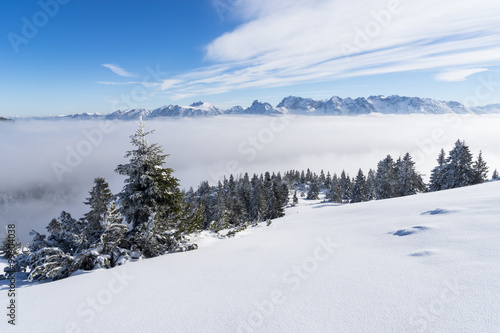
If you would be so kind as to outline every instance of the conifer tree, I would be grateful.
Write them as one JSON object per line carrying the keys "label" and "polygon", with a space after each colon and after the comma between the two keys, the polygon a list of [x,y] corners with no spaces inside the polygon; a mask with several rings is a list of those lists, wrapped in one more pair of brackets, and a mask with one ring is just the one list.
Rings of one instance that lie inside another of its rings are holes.
{"label": "conifer tree", "polygon": [[340,180],[336,174],[334,174],[332,178],[330,193],[330,200],[335,203],[341,203],[342,201],[342,193],[341,184]]}
{"label": "conifer tree", "polygon": [[380,161],[377,166],[376,179],[376,186],[375,190],[377,199],[382,199],[391,198],[395,196],[395,184],[396,180],[395,173],[394,162],[391,156],[387,154],[386,158]]}
{"label": "conifer tree", "polygon": [[199,226],[201,216],[197,213],[186,216],[190,211],[186,206],[183,195],[179,189],[179,180],[172,175],[173,169],[164,167],[165,159],[168,155],[163,154],[162,148],[156,144],[150,144],[146,137],[151,133],[144,130],[144,123],[141,118],[139,128],[135,134],[131,136],[131,142],[135,149],[127,152],[126,157],[130,158],[129,163],[117,165],[116,172],[127,177],[124,188],[118,195],[118,203],[120,207],[120,211],[126,222],[132,225],[132,229],[127,236],[127,245],[139,249],[146,257],[155,256],[176,249],[182,237],[181,231],[190,230]]}
{"label": "conifer tree", "polygon": [[472,155],[469,148],[464,141],[457,140],[453,149],[451,150],[447,159],[447,163],[444,169],[446,180],[446,188],[454,188],[471,185],[473,183],[474,173],[472,162]]}
{"label": "conifer tree", "polygon": [[352,188],[351,180],[348,174],[343,170],[340,177],[339,181],[341,194],[341,198],[342,202],[349,203],[351,198],[351,192]]}
{"label": "conifer tree", "polygon": [[307,194],[307,199],[310,200],[315,200],[319,199],[319,187],[315,180],[312,180],[310,186],[309,185],[309,190]]}
{"label": "conifer tree", "polygon": [[90,197],[83,203],[90,206],[90,211],[83,216],[82,221],[85,225],[85,231],[86,241],[90,244],[94,244],[99,240],[104,229],[103,219],[105,214],[108,212],[108,207],[112,198],[112,194],[108,184],[104,178],[99,177],[94,179],[94,185],[89,193]]}
{"label": "conifer tree", "polygon": [[374,200],[376,199],[376,195],[375,186],[376,182],[375,171],[371,169],[370,169],[367,176],[366,185],[366,191],[367,195],[366,199],[369,200]]}
{"label": "conifer tree", "polygon": [[356,176],[352,190],[352,197],[351,202],[353,203],[362,202],[367,200],[366,187],[366,179],[361,169],[359,169],[357,176]]}
{"label": "conifer tree", "polygon": [[487,173],[488,175],[488,168],[486,164],[486,163],[482,157],[482,151],[480,151],[477,160],[474,162],[473,167],[473,175],[472,184],[480,184],[487,180],[488,178]]}
{"label": "conifer tree", "polygon": [[256,174],[252,179],[252,188],[251,203],[252,209],[250,213],[250,217],[252,221],[262,221],[264,217],[265,209],[265,203],[264,190],[263,186],[262,181]]}
{"label": "conifer tree", "polygon": [[102,219],[101,224],[102,231],[99,238],[99,253],[104,254],[112,254],[115,250],[117,246],[121,243],[128,229],[126,225],[122,224],[122,218],[115,204],[112,200],[108,205],[106,211],[103,215]]}
{"label": "conifer tree", "polygon": [[441,149],[437,160],[438,164],[431,172],[429,190],[432,191],[439,191],[447,188],[446,169],[445,169],[447,164],[444,149]]}
{"label": "conifer tree", "polygon": [[492,175],[492,180],[498,180],[500,179],[497,169],[495,169]]}
{"label": "conifer tree", "polygon": [[395,169],[396,174],[395,195],[398,196],[403,196],[412,195],[424,191],[426,187],[421,176],[415,169],[415,163],[409,153],[406,153],[403,158],[398,159]]}
{"label": "conifer tree", "polygon": [[292,202],[292,206],[295,207],[298,203],[297,191],[295,189],[293,196]]}

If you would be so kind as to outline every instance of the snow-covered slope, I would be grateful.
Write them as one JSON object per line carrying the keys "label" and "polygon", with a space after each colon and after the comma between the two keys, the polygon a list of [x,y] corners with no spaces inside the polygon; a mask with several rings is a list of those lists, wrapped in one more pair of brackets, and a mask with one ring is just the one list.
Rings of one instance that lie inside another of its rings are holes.
{"label": "snow-covered slope", "polygon": [[440,101],[428,98],[410,97],[392,95],[394,96],[371,96],[367,98],[361,97],[354,99],[335,96],[329,99],[321,100],[291,96],[285,98],[275,107],[268,103],[255,100],[250,107],[246,108],[235,106],[225,110],[221,109],[210,103],[201,101],[194,103],[187,107],[176,105],[170,105],[151,110],[139,109],[119,110],[107,115],[85,113],[65,116],[47,117],[35,117],[35,119],[77,119],[81,120],[96,119],[106,119],[135,120],[141,116],[145,119],[168,117],[204,117],[230,114],[243,115],[277,115],[286,114],[309,115],[357,115],[375,113],[392,114],[500,114],[500,104],[496,104],[474,107],[467,107],[458,102],[448,101]]}
{"label": "snow-covered slope", "polygon": [[[8,326],[5,318],[0,325],[3,332],[276,332],[500,332],[500,246],[500,181],[476,186],[401,198],[340,206],[316,201],[301,201],[298,207],[287,209],[285,218],[274,220],[272,225],[250,228],[230,239],[218,239],[208,234],[197,235],[200,249],[191,252],[170,254],[157,258],[132,263],[110,270],[100,270],[59,281],[23,287],[18,290],[18,319],[16,328]],[[4,305],[8,299],[2,291]]]}

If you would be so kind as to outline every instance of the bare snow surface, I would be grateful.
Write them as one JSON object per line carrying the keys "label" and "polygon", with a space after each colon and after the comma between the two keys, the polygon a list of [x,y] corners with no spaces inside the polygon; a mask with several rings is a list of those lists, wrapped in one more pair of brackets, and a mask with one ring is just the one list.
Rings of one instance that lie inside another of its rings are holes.
{"label": "bare snow surface", "polygon": [[[470,187],[401,198],[346,205],[340,205],[302,200],[298,207],[288,208],[284,218],[274,220],[270,226],[252,227],[230,239],[219,239],[208,233],[197,235],[200,248],[192,252],[170,254],[157,258],[130,263],[110,270],[98,270],[59,281],[25,286],[18,289],[17,326],[8,325],[5,313],[0,332],[311,332],[500,332],[500,181]],[[8,298],[3,284],[1,301],[4,313]]]}

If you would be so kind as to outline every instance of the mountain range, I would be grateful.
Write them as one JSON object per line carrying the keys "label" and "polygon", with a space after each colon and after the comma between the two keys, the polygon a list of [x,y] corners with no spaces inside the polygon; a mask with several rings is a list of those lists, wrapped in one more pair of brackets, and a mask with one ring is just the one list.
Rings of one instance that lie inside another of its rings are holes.
{"label": "mountain range", "polygon": [[354,99],[335,96],[329,99],[320,100],[291,96],[285,98],[275,107],[268,103],[255,100],[250,107],[235,106],[228,109],[221,109],[210,103],[199,101],[188,106],[170,105],[151,110],[143,109],[137,109],[119,110],[109,114],[87,113],[60,116],[34,117],[30,119],[75,119],[84,120],[99,119],[136,120],[141,116],[146,119],[169,117],[201,117],[225,115],[283,115],[290,114],[294,115],[337,116],[351,116],[374,113],[389,114],[500,114],[500,104],[494,104],[483,106],[468,107],[458,102],[452,101],[441,101],[429,98],[411,97],[394,95],[390,96],[371,96],[367,98],[361,97]]}

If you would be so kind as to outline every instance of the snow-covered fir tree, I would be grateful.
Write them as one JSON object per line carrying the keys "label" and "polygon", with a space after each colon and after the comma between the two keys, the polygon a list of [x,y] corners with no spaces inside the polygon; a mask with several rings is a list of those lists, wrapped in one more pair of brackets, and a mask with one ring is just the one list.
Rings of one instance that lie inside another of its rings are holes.
{"label": "snow-covered fir tree", "polygon": [[386,158],[380,161],[377,166],[376,179],[376,183],[375,190],[377,199],[384,199],[391,198],[395,196],[395,189],[396,177],[395,173],[394,162],[391,156],[387,154]]}
{"label": "snow-covered fir tree", "polygon": [[315,180],[312,180],[310,184],[309,189],[307,195],[307,199],[310,200],[315,200],[319,199],[319,187]]}
{"label": "snow-covered fir tree", "polygon": [[472,184],[480,184],[484,182],[488,179],[488,168],[486,163],[482,157],[482,151],[480,151],[477,159],[473,164],[473,176],[471,185]]}
{"label": "snow-covered fir tree", "polygon": [[427,188],[420,174],[416,171],[415,167],[415,163],[409,153],[406,153],[403,158],[398,159],[395,166],[395,175],[396,179],[395,188],[395,196],[403,196],[412,195],[417,193],[422,192]]}
{"label": "snow-covered fir tree", "polygon": [[351,180],[348,174],[343,170],[340,177],[339,181],[342,200],[342,202],[347,203],[349,203],[351,196],[352,185]]}
{"label": "snow-covered fir tree", "polygon": [[429,190],[432,191],[439,191],[447,188],[446,169],[445,169],[447,164],[445,151],[442,148],[437,159],[438,164],[431,172]]}
{"label": "snow-covered fir tree", "polygon": [[295,190],[293,195],[292,202],[292,206],[295,207],[298,203],[297,191]]}
{"label": "snow-covered fir tree", "polygon": [[112,196],[109,185],[104,178],[99,177],[94,180],[94,185],[89,193],[90,197],[83,203],[90,206],[90,211],[86,213],[82,219],[82,221],[85,225],[85,237],[88,244],[95,244],[99,239],[104,229],[103,219],[104,221],[104,216],[108,211],[108,206],[110,203]]}
{"label": "snow-covered fir tree", "polygon": [[446,184],[446,188],[454,188],[472,185],[474,177],[474,172],[472,164],[472,155],[469,148],[464,141],[457,140],[454,147],[450,152],[446,162],[447,163],[444,169]]}
{"label": "snow-covered fir tree", "polygon": [[367,200],[375,200],[376,198],[376,189],[375,191],[376,185],[376,174],[374,170],[370,169],[367,175],[366,184],[366,188]]}
{"label": "snow-covered fir tree", "polygon": [[334,174],[332,178],[331,186],[330,191],[330,200],[335,203],[341,203],[342,201],[342,193],[341,182],[337,175],[338,174]]}
{"label": "snow-covered fir tree", "polygon": [[131,136],[131,142],[135,149],[127,152],[125,157],[129,158],[129,163],[117,165],[116,172],[122,175],[126,176],[124,189],[118,194],[118,201],[119,209],[126,222],[132,225],[132,230],[127,234],[126,238],[130,247],[138,250],[148,257],[157,255],[177,249],[182,237],[180,231],[188,230],[200,223],[197,219],[201,217],[196,214],[185,216],[190,210],[186,208],[183,195],[179,189],[179,180],[172,175],[173,169],[164,167],[165,159],[168,155],[163,154],[162,148],[156,144],[150,144],[146,137],[153,132],[146,132],[142,118],[138,124],[139,128],[135,134]]}
{"label": "snow-covered fir tree", "polygon": [[362,202],[367,200],[366,179],[361,169],[360,168],[355,178],[355,180],[352,189],[351,202],[353,203]]}
{"label": "snow-covered fir tree", "polygon": [[500,177],[498,173],[497,169],[495,169],[492,175],[492,180],[494,180],[495,181],[500,179]]}

